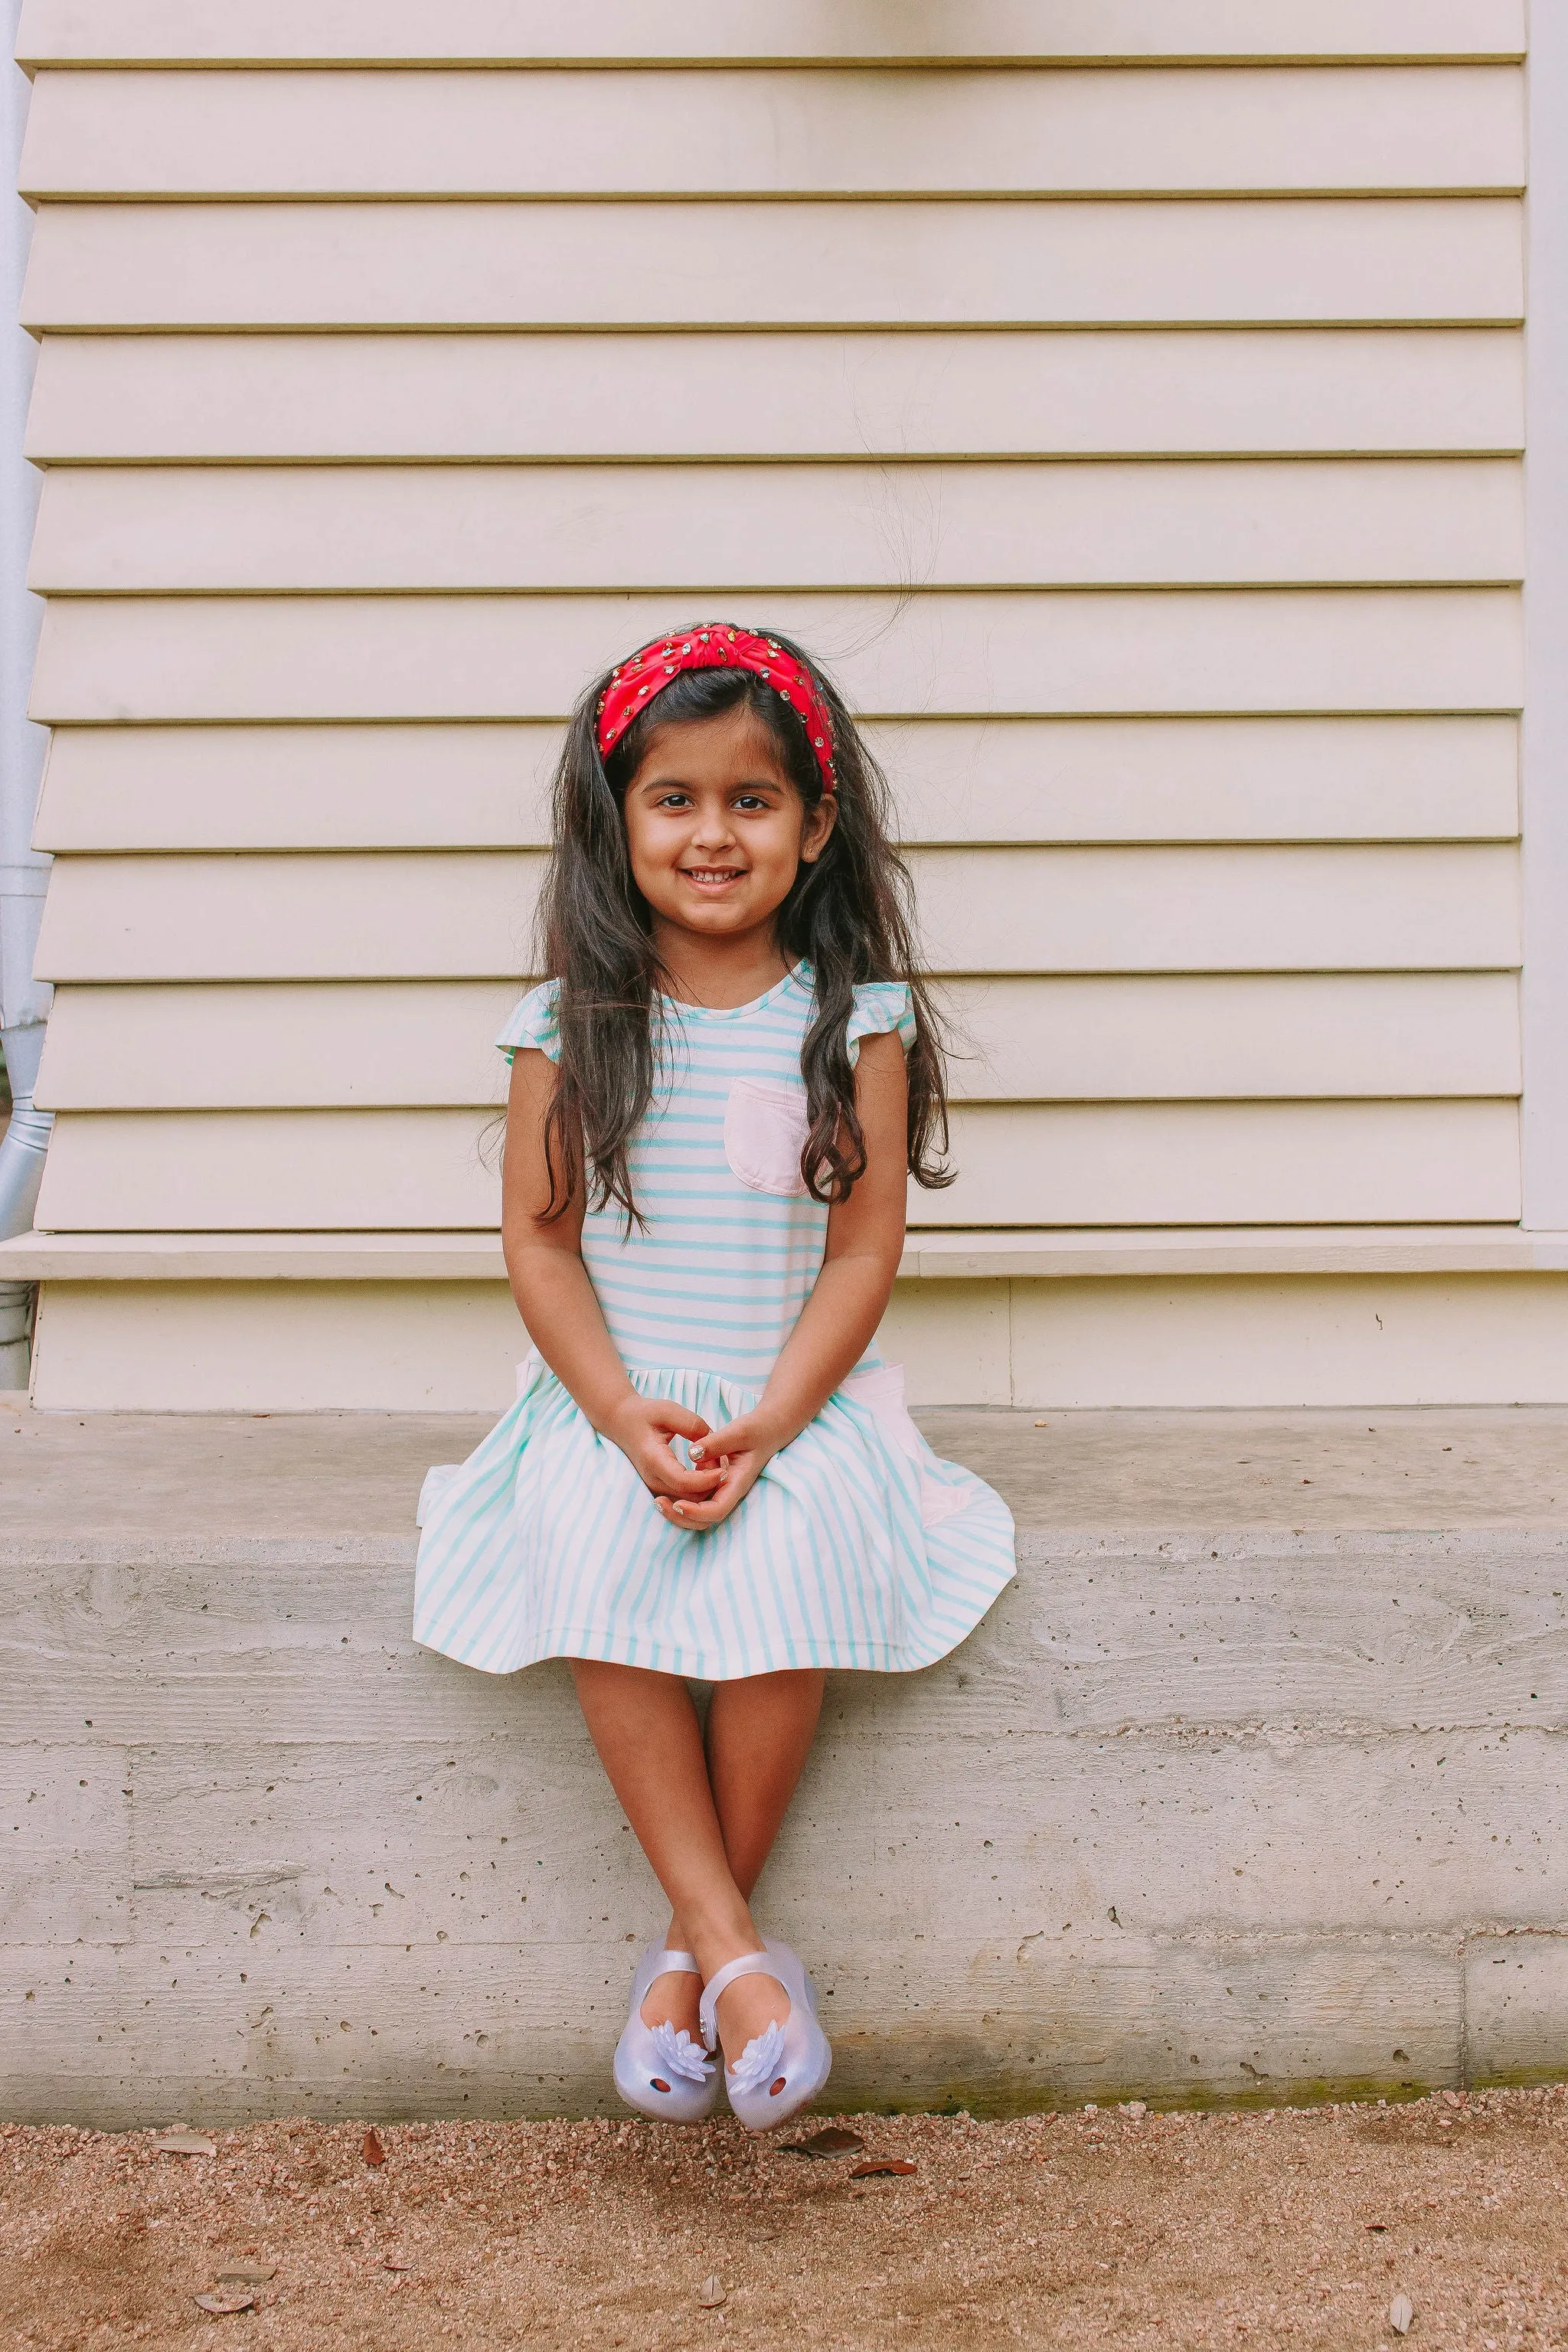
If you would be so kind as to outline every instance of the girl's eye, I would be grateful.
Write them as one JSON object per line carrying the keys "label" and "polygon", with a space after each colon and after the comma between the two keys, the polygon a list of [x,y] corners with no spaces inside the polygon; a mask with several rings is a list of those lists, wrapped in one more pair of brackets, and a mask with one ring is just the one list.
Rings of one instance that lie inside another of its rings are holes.
{"label": "girl's eye", "polygon": [[736,795],[733,805],[738,809],[745,811],[766,810],[770,804],[763,795],[752,793]]}
{"label": "girl's eye", "polygon": [[671,791],[660,795],[655,805],[665,808],[683,808],[691,805],[689,796],[678,791]]}

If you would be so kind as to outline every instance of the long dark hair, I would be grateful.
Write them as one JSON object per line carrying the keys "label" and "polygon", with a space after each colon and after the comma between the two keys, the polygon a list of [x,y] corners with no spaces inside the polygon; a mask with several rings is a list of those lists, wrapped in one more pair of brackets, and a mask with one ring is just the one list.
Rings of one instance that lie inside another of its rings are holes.
{"label": "long dark hair", "polygon": [[[735,667],[681,671],[634,720],[605,761],[597,747],[595,714],[608,675],[589,685],[574,709],[553,782],[553,854],[539,915],[545,974],[559,982],[559,1076],[544,1133],[552,1217],[561,1215],[584,1185],[591,1206],[620,1205],[629,1220],[641,1223],[629,1175],[628,1146],[652,1099],[663,1050],[662,971],[652,943],[650,911],[633,877],[623,810],[624,796],[658,728],[748,709],[767,730],[781,764],[808,812],[823,798],[824,780],[799,713],[753,673]],[[801,1049],[810,1128],[800,1167],[808,1192],[826,1203],[845,1199],[868,1165],[846,1035],[857,983],[896,981],[911,990],[917,1034],[909,1056],[909,1171],[928,1189],[947,1186],[948,1118],[941,1031],[914,959],[911,879],[891,842],[889,790],[839,693],[815,661],[785,636],[766,633],[812,673],[831,715],[838,817],[818,859],[802,866],[774,919],[779,947],[790,960],[810,963],[816,1011]]]}

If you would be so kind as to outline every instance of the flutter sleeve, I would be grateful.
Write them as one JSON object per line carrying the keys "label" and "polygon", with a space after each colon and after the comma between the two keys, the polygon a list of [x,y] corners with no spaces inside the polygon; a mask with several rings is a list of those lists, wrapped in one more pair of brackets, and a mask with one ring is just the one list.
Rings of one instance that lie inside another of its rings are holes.
{"label": "flutter sleeve", "polygon": [[532,1047],[542,1051],[553,1061],[560,1059],[559,983],[552,980],[532,990],[516,1006],[494,1042],[510,1064],[517,1050]]}
{"label": "flutter sleeve", "polygon": [[907,1055],[916,1040],[916,1023],[910,990],[901,982],[864,983],[855,989],[853,1011],[847,1026],[847,1039],[851,1066],[858,1061],[859,1040],[864,1036],[897,1031]]}

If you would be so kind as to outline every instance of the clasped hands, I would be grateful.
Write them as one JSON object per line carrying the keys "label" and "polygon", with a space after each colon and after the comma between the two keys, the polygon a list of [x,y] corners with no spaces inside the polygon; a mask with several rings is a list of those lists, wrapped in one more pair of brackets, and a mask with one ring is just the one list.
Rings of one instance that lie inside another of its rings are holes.
{"label": "clasped hands", "polygon": [[[626,1456],[652,1495],[660,1516],[676,1528],[695,1531],[716,1527],[733,1511],[791,1433],[769,1420],[760,1408],[742,1414],[716,1432],[699,1415],[671,1400],[630,1392],[607,1413],[601,1430]],[[691,1467],[684,1466],[672,1449],[677,1436],[690,1442]]]}

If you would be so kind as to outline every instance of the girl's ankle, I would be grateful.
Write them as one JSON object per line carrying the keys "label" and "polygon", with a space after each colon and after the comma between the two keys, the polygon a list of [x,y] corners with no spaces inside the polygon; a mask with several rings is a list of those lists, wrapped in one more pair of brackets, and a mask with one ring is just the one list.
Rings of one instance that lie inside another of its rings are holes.
{"label": "girl's ankle", "polygon": [[748,1919],[743,1922],[730,1920],[699,1926],[693,1932],[693,1940],[685,1948],[693,1954],[705,1984],[724,1966],[744,1954],[765,1951],[765,1941],[752,1921]]}

